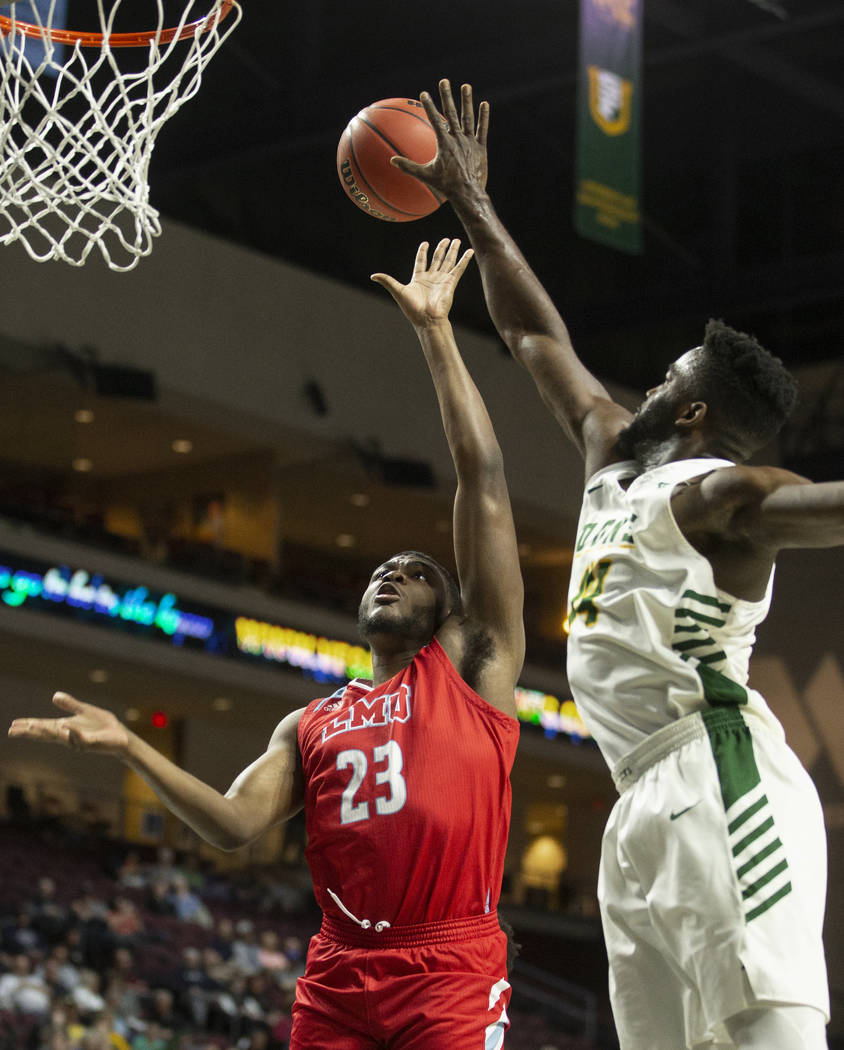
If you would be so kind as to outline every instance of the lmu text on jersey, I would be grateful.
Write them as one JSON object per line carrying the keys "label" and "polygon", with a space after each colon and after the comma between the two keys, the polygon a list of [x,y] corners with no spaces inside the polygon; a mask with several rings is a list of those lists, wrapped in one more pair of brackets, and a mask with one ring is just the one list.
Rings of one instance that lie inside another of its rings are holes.
{"label": "lmu text on jersey", "polygon": [[344,732],[363,729],[370,727],[387,725],[393,722],[407,722],[411,716],[411,690],[409,684],[402,684],[396,692],[373,697],[361,697],[346,710],[340,714],[327,726],[323,728],[322,735],[323,742],[329,738]]}

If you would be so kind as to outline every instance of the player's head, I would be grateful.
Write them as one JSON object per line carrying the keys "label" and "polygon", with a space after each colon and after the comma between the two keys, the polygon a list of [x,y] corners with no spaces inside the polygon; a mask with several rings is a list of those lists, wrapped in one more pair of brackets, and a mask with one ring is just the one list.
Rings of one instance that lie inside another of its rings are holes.
{"label": "player's head", "polygon": [[447,618],[460,604],[459,585],[450,571],[430,555],[416,551],[405,551],[391,557],[374,571],[360,603],[358,621],[360,634],[366,640],[372,640],[377,634],[403,637],[423,645],[431,640]]}
{"label": "player's head", "polygon": [[643,462],[654,456],[654,450],[674,444],[680,453],[686,447],[683,442],[694,436],[696,451],[743,461],[773,438],[788,418],[796,400],[796,382],[779,359],[766,350],[751,336],[734,329],[717,320],[709,320],[703,344],[686,352],[670,366],[664,382],[650,391],[628,427],[620,435],[619,442],[622,452]]}

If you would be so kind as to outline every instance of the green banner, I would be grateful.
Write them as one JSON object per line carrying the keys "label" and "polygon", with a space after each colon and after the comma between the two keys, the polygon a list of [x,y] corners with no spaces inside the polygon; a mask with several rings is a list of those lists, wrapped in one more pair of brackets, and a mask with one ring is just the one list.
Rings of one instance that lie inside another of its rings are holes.
{"label": "green banner", "polygon": [[643,0],[580,0],[580,38],[578,84],[577,148],[574,221],[578,234],[625,252],[638,253],[642,250],[639,199],[640,165],[641,28]]}

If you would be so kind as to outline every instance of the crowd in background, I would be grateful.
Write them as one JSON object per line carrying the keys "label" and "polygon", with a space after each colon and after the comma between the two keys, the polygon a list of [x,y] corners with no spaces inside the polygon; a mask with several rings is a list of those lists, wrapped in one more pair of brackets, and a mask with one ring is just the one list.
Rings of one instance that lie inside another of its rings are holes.
{"label": "crowd in background", "polygon": [[[320,921],[306,869],[246,869],[225,873],[189,854],[178,858],[167,847],[145,849],[81,835],[60,826],[22,827],[0,825],[0,1050],[288,1050],[296,978],[303,973],[307,943]],[[516,1007],[506,1045],[514,1050],[595,1050],[592,1042],[556,1035],[537,1010],[520,1014]]]}
{"label": "crowd in background", "polygon": [[[62,882],[55,877],[41,841],[27,845],[18,838],[19,856],[32,876],[28,894],[3,870],[3,883],[12,883],[12,892],[0,895],[0,1046],[5,1050],[282,1050],[288,1043],[296,978],[304,971],[305,939],[302,925],[317,928],[305,894],[289,884],[276,883],[265,873],[252,873],[250,878],[218,877],[189,858],[181,865],[165,847],[149,860],[130,849],[107,878],[90,878],[83,860],[76,880],[62,864]],[[246,910],[259,918],[233,917]],[[295,921],[284,921],[290,910],[297,912]]]}

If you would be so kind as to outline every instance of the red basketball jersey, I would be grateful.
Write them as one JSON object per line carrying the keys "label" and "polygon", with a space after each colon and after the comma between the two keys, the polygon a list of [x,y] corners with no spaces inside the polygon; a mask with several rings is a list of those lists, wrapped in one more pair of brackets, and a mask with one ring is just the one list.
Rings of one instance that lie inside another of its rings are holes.
{"label": "red basketball jersey", "polygon": [[343,918],[332,892],[355,919],[400,926],[478,915],[497,908],[511,809],[510,773],[518,740],[518,722],[487,703],[462,680],[437,640],[431,641],[405,670],[377,688],[356,679],[330,697],[310,703],[297,730],[306,783],[305,806],[308,841],[306,853],[318,902],[328,915]]}

